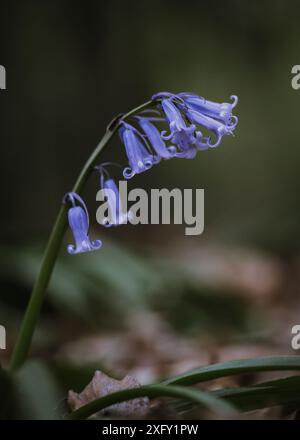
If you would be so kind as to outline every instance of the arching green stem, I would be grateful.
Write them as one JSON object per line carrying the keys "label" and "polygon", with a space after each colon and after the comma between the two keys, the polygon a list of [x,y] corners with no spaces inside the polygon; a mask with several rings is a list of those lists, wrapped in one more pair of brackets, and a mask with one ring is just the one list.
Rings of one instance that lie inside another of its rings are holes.
{"label": "arching green stem", "polygon": [[[33,288],[29,303],[27,307],[12,356],[10,366],[12,372],[21,366],[27,357],[30,347],[33,335],[38,319],[45,295],[61,245],[67,227],[66,208],[63,204],[59,212],[47,244],[42,261],[40,269]],[[80,194],[86,182],[98,160],[101,153],[116,132],[121,121],[153,105],[154,101],[149,101],[145,103],[116,119],[109,125],[105,134],[89,158],[81,171],[72,191]]]}

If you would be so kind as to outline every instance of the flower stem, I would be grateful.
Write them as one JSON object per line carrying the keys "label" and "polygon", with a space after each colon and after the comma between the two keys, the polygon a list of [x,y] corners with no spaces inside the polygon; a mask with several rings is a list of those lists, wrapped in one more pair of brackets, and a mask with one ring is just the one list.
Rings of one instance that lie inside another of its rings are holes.
{"label": "flower stem", "polygon": [[[19,333],[12,355],[10,366],[10,370],[14,371],[22,365],[26,358],[30,349],[32,339],[46,292],[55,264],[67,226],[67,208],[63,204],[59,212],[47,244],[44,254],[39,272],[35,282]],[[86,182],[98,160],[100,154],[116,132],[119,126],[120,121],[128,118],[136,113],[149,107],[155,103],[152,101],[148,101],[112,122],[107,129],[105,134],[87,161],[79,175],[77,180],[71,192],[81,193]]]}

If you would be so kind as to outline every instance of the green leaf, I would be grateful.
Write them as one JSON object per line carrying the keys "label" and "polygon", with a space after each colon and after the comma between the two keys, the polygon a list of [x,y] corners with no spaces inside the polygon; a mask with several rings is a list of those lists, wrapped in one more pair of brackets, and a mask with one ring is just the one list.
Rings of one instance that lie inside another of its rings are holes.
{"label": "green leaf", "polygon": [[[284,413],[289,414],[297,410],[300,406],[300,376],[293,376],[291,377],[265,382],[250,387],[230,388],[213,391],[213,395],[226,400],[232,404],[241,411],[244,412],[257,410],[274,406],[281,406],[289,410]],[[197,409],[198,405],[181,399],[173,403],[173,407],[179,412],[185,412]]]}
{"label": "green leaf", "polygon": [[219,390],[215,392],[215,395],[219,397],[224,398],[234,404],[242,411],[250,411],[273,406],[278,406],[289,405],[298,403],[300,407],[300,376],[294,376],[286,378],[262,383],[252,387],[229,389]]}
{"label": "green leaf", "polygon": [[124,390],[109,394],[93,401],[66,416],[69,419],[83,419],[88,417],[105,408],[117,403],[141,397],[157,398],[158,397],[170,397],[181,398],[201,405],[215,412],[230,415],[236,414],[235,408],[230,404],[217,397],[212,394],[195,389],[177,386],[152,385],[132,389]]}
{"label": "green leaf", "polygon": [[273,371],[300,370],[300,356],[269,356],[267,357],[260,357],[251,359],[235,360],[223,363],[215,364],[192,370],[192,371],[174,377],[161,382],[167,385],[173,384],[184,385],[192,385],[197,383],[228,376],[268,371]]}

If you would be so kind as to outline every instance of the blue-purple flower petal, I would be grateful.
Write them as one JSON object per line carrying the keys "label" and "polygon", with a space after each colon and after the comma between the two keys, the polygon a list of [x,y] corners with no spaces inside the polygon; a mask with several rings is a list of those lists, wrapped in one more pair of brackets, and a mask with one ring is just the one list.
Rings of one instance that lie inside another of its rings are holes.
{"label": "blue-purple flower petal", "polygon": [[237,125],[238,121],[237,117],[232,115],[232,110],[236,105],[238,101],[237,96],[233,95],[230,98],[234,101],[231,103],[218,103],[204,99],[205,98],[189,93],[180,93],[179,95],[184,101],[187,106],[201,113],[221,121],[225,124],[233,128]]}
{"label": "blue-purple flower petal", "polygon": [[131,178],[136,174],[138,174],[150,169],[154,164],[158,163],[160,159],[158,155],[153,155],[148,149],[147,145],[141,134],[134,127],[129,124],[123,122],[119,130],[120,137],[125,147],[128,160],[129,164],[129,167],[126,167],[123,172],[123,176],[127,179]]}
{"label": "blue-purple flower petal", "polygon": [[164,159],[169,159],[176,156],[177,151],[176,147],[172,146],[167,147],[165,142],[161,136],[159,131],[153,123],[148,118],[144,117],[137,117],[139,124],[143,130],[147,137],[152,147],[155,151],[158,156]]}
{"label": "blue-purple flower petal", "polygon": [[[68,211],[68,221],[74,237],[75,245],[70,244],[67,248],[69,254],[76,254],[100,249],[103,243],[99,240],[91,241],[88,234],[89,226],[89,218],[87,209],[85,204],[79,195],[75,193],[67,193],[64,199],[66,203],[68,199],[72,203],[72,207]],[[81,206],[76,206],[76,202],[79,202]]]}
{"label": "blue-purple flower petal", "polygon": [[186,152],[197,142],[196,133],[196,126],[192,124],[193,125],[187,125],[179,108],[173,103],[172,99],[162,99],[161,104],[163,110],[167,121],[169,125],[170,132],[168,135],[166,131],[161,132],[161,137],[165,140],[171,140],[171,142],[178,146],[182,152]]}
{"label": "blue-purple flower petal", "polygon": [[186,112],[187,117],[192,123],[200,125],[204,127],[215,135],[216,139],[212,144],[210,136],[207,141],[207,147],[217,147],[220,143],[224,135],[228,135],[233,134],[233,128],[217,120],[212,118],[192,109],[188,109]]}
{"label": "blue-purple flower petal", "polygon": [[[114,179],[110,178],[105,179],[103,172],[101,175],[101,186],[104,191],[107,198],[107,202],[109,207],[109,211],[110,221],[102,225],[106,227],[117,226],[128,223],[128,220],[130,220],[132,215],[130,211],[125,213],[122,206],[122,202],[120,196],[119,189],[115,183]],[[100,171],[101,173],[101,167],[99,167]]]}

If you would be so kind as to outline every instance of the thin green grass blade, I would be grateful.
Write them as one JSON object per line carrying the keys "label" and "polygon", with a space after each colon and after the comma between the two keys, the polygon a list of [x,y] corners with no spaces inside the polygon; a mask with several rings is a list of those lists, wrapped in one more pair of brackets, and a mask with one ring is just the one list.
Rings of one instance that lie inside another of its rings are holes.
{"label": "thin green grass blade", "polygon": [[300,356],[269,356],[267,357],[261,357],[249,359],[235,360],[223,363],[214,364],[196,369],[192,370],[191,371],[160,382],[165,385],[190,385],[223,377],[241,374],[245,374],[268,371],[277,371],[296,370],[300,371]]}
{"label": "thin green grass blade", "polygon": [[230,403],[226,402],[212,394],[198,390],[184,387],[174,386],[152,385],[132,389],[124,390],[107,395],[93,401],[66,416],[69,419],[84,419],[114,404],[140,397],[147,397],[151,398],[160,397],[170,397],[181,398],[201,405],[215,412],[228,415],[233,415],[237,413],[234,407]]}
{"label": "thin green grass blade", "polygon": [[[234,388],[229,388],[213,391],[212,394],[231,403],[242,412],[258,410],[275,406],[292,407],[294,412],[298,408],[300,408],[300,376],[294,376],[285,378],[261,383],[253,386]],[[186,400],[180,399],[181,400],[174,401],[172,406],[179,412],[186,412],[194,410],[199,406],[193,402],[187,402]]]}
{"label": "thin green grass blade", "polygon": [[298,402],[300,407],[300,376],[294,376],[286,378],[262,383],[252,387],[219,390],[214,393],[214,395],[227,400],[237,406],[242,411],[250,411],[275,406],[281,406],[290,405]]}

